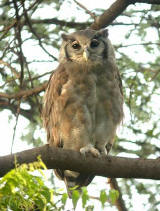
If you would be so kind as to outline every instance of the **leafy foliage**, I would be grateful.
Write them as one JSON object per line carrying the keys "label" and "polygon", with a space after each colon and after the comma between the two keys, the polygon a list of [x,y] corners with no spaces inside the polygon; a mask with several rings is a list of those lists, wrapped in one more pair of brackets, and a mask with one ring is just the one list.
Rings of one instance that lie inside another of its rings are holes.
{"label": "leafy foliage", "polygon": [[[66,204],[68,197],[68,193],[64,193],[63,189],[55,191],[55,190],[48,188],[45,183],[46,179],[44,172],[41,170],[47,170],[45,165],[39,157],[38,160],[39,161],[28,164],[24,164],[20,166],[15,162],[16,167],[5,175],[0,181],[0,210],[4,211],[7,210],[19,211],[24,210],[38,210],[49,211],[53,210],[57,211],[57,210],[61,211],[65,209]],[[95,207],[87,204],[90,200],[90,196],[89,196],[86,188],[84,187],[81,194],[77,189],[73,190],[72,201],[74,210],[76,209],[78,201],[81,199],[82,203],[82,207],[86,210],[90,210]],[[103,209],[106,203],[109,199],[113,205],[118,197],[118,192],[112,188],[108,196],[104,190],[101,191],[99,200],[101,202]]]}
{"label": "leafy foliage", "polygon": [[[39,160],[40,161],[29,164],[24,164],[20,166],[16,164],[16,168],[7,173],[0,181],[0,209],[3,210],[9,209],[14,210],[20,211],[23,210],[39,210],[37,209],[46,210],[51,210],[52,207],[54,207],[53,196],[53,190],[50,189],[45,185],[44,180],[44,175],[40,168],[42,168],[46,169],[46,168],[43,162],[39,159]],[[37,176],[31,173],[36,170],[39,172],[41,176]]]}

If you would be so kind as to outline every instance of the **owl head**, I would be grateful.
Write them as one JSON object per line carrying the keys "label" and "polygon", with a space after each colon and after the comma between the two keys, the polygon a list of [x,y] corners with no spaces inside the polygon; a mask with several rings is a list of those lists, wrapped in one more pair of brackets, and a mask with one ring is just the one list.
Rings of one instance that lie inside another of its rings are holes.
{"label": "owl head", "polygon": [[104,29],[104,30],[97,31],[89,29],[85,29],[87,30],[82,30],[69,34],[62,34],[62,40],[63,38],[62,46],[61,46],[59,59],[60,63],[70,62],[79,63],[85,63],[89,64],[97,63],[101,63],[108,58],[108,52],[111,45],[109,40],[108,39],[108,30]]}

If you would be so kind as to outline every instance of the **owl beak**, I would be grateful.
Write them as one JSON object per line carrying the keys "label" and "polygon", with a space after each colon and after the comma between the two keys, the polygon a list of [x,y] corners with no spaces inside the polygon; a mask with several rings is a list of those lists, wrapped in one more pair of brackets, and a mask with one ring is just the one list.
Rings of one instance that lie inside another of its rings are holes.
{"label": "owl beak", "polygon": [[89,52],[86,48],[85,50],[84,48],[83,57],[85,60],[86,61],[88,61],[89,56]]}

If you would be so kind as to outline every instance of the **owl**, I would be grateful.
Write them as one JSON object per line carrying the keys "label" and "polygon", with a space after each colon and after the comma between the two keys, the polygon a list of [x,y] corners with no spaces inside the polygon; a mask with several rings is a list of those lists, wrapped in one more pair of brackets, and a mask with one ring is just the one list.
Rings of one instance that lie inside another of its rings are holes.
{"label": "owl", "polygon": [[[90,153],[95,157],[104,156],[108,154],[113,144],[116,133],[117,126],[119,125],[123,117],[123,102],[122,85],[121,80],[115,59],[114,50],[108,38],[108,31],[105,29],[98,31],[87,29],[68,34],[62,34],[63,41],[61,46],[59,60],[59,65],[50,77],[44,98],[43,115],[43,120],[47,133],[47,137],[49,145],[79,152],[85,156],[87,152]],[[67,170],[56,169],[55,173],[60,179],[64,180],[70,197],[72,196],[72,191],[69,189],[75,186],[79,189],[83,186],[87,186],[95,176],[91,174],[85,174]]]}

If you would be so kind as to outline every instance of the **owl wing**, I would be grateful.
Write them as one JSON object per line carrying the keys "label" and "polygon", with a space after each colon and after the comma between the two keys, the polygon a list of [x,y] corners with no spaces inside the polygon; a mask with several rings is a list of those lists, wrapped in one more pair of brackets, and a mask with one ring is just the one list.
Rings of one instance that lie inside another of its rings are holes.
{"label": "owl wing", "polygon": [[62,88],[67,81],[68,79],[67,73],[66,72],[62,65],[60,65],[52,74],[49,80],[46,92],[44,98],[44,103],[42,115],[43,119],[43,123],[45,128],[47,132],[47,138],[49,145],[52,145],[56,147],[62,147],[62,144],[59,135],[59,127],[61,116],[62,104],[62,100],[59,100],[59,98],[61,94]]}
{"label": "owl wing", "polygon": [[[51,75],[49,80],[47,88],[45,93],[44,100],[43,112],[42,113],[43,123],[47,133],[47,140],[50,146],[61,147],[63,147],[62,142],[59,136],[59,123],[61,112],[61,106],[59,100],[59,99],[63,85],[66,83],[68,78],[66,73],[63,67],[60,65]],[[64,178],[64,171],[58,169],[54,171],[56,172],[55,173],[58,178],[63,180]]]}
{"label": "owl wing", "polygon": [[[121,94],[123,100],[123,89],[122,80],[120,75],[119,70],[116,64],[114,67],[116,72],[114,73],[116,73],[115,76],[119,89],[119,90]],[[112,148],[112,144],[111,143],[107,143],[106,146],[107,154],[109,154],[109,152],[110,152]],[[123,114],[124,116],[123,112],[123,108],[122,111],[122,120],[123,118]]]}
{"label": "owl wing", "polygon": [[119,84],[119,88],[122,95],[123,97],[123,88],[122,81],[119,71],[117,71],[117,79]]}

